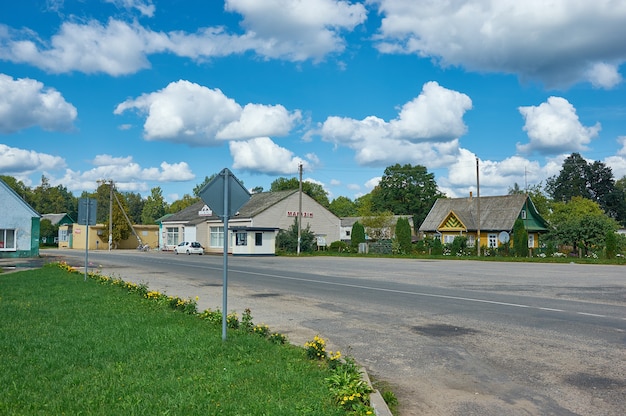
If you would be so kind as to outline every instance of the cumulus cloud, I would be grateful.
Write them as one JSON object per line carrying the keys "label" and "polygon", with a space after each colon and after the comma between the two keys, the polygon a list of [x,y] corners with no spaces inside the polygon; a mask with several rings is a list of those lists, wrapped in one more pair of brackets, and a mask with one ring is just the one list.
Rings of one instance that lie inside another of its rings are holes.
{"label": "cumulus cloud", "polygon": [[[18,30],[0,24],[0,59],[21,63],[27,63],[53,73],[62,73],[76,71],[87,73],[104,73],[115,76],[130,74],[150,67],[149,55],[157,53],[168,53],[199,60],[251,51],[266,59],[281,59],[297,62],[308,60],[320,61],[329,54],[341,52],[346,48],[342,32],[351,31],[366,20],[366,10],[362,4],[335,0],[319,0],[315,2],[272,0],[265,1],[231,0],[225,3],[226,11],[242,14],[245,33],[227,33],[223,27],[199,28],[195,34],[181,31],[157,32],[143,27],[137,22],[128,23],[111,17],[105,24],[94,19],[87,22],[75,21],[65,21],[49,41],[43,41],[30,29]],[[106,0],[120,7],[137,10],[144,16],[152,17],[155,10],[151,0]]]}
{"label": "cumulus cloud", "polygon": [[613,174],[616,179],[619,179],[626,176],[626,136],[621,136],[617,138],[617,143],[621,146],[616,155],[605,158],[604,162],[607,166],[611,167]]}
{"label": "cumulus cloud", "polygon": [[404,53],[433,58],[443,66],[461,66],[470,70],[515,73],[523,79],[537,79],[550,86],[563,86],[582,81],[588,81],[599,87],[610,88],[623,80],[618,71],[619,65],[626,61],[626,45],[623,41],[626,36],[626,3],[604,0],[572,3],[568,0],[556,0],[549,3],[539,0],[460,0],[452,2],[416,2],[412,0],[374,0],[383,18],[376,41],[378,49],[384,53]]}
{"label": "cumulus cloud", "polygon": [[587,149],[587,144],[598,135],[601,128],[599,122],[591,127],[585,127],[580,122],[573,105],[563,98],[559,97],[549,97],[547,101],[537,106],[519,107],[519,111],[525,119],[525,124],[523,128],[527,133],[531,142],[527,144],[517,144],[518,151],[522,153],[531,153],[535,152],[549,154],[578,152]]}
{"label": "cumulus cloud", "polygon": [[0,143],[0,174],[7,175],[15,175],[15,176],[28,174],[40,170],[56,170],[65,168],[67,162],[61,157],[55,156],[30,150],[11,147]]}
{"label": "cumulus cloud", "polygon": [[453,161],[458,151],[458,137],[465,133],[467,129],[463,121],[464,113],[472,107],[471,99],[467,95],[441,87],[437,82],[427,82],[419,96],[402,107],[397,118],[388,122],[375,116],[369,116],[361,120],[331,116],[322,124],[319,133],[324,140],[355,149],[357,162],[362,165],[383,165],[391,163],[406,163],[423,164],[432,167],[442,166]]}
{"label": "cumulus cloud", "polygon": [[0,133],[11,133],[37,125],[47,131],[67,131],[73,129],[73,123],[78,115],[75,107],[67,102],[59,92],[52,88],[46,88],[41,82],[31,79],[15,79],[4,74],[0,74]]}
{"label": "cumulus cloud", "polygon": [[240,13],[244,18],[242,24],[247,30],[247,34],[253,38],[262,41],[254,48],[258,54],[270,58],[282,58],[294,61],[303,61],[311,58],[317,62],[329,53],[343,51],[345,47],[345,41],[340,35],[341,31],[351,31],[366,20],[366,10],[363,4],[336,0],[298,1],[286,2],[282,0],[266,0],[262,1],[248,0],[227,0],[225,7],[227,11]]}
{"label": "cumulus cloud", "polygon": [[[479,160],[479,168],[481,195],[504,195],[516,183],[522,188],[527,184],[538,184],[548,177],[551,171],[545,166],[541,166],[538,161],[532,161],[519,156],[512,156],[501,161]],[[476,195],[477,180],[476,175],[476,155],[469,150],[460,148],[458,159],[447,168],[448,172],[447,177],[443,177],[438,180],[441,189],[450,197],[468,197],[470,190]]]}
{"label": "cumulus cloud", "polygon": [[145,94],[135,99],[130,99],[118,105],[114,111],[115,114],[121,114],[127,110],[134,109],[147,116],[144,125],[144,137],[148,140],[156,140],[178,142],[198,146],[210,146],[220,144],[223,140],[238,139],[246,139],[262,136],[280,136],[288,134],[293,125],[301,119],[299,110],[291,113],[280,105],[247,104],[243,107],[217,89],[212,89],[187,81],[181,80],[170,84],[165,88],[153,93]]}
{"label": "cumulus cloud", "polygon": [[284,175],[297,173],[300,163],[306,169],[310,167],[309,162],[296,156],[289,150],[279,146],[268,137],[260,137],[245,141],[234,141],[229,143],[231,154],[233,158],[233,168],[263,173],[271,175]]}
{"label": "cumulus cloud", "polygon": [[62,177],[50,176],[50,183],[54,185],[61,184],[73,191],[79,191],[96,188],[99,180],[113,180],[117,188],[124,191],[133,191],[144,192],[149,190],[148,182],[184,182],[195,178],[187,162],[169,163],[164,161],[157,167],[143,167],[133,161],[133,156],[117,157],[106,154],[102,154],[94,157],[92,161],[94,168],[82,172],[70,169],[66,169]]}

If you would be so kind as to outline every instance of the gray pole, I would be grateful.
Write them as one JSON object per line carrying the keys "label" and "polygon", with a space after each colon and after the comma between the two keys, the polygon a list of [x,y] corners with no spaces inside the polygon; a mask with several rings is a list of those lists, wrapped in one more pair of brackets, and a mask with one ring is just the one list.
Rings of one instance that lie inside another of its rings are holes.
{"label": "gray pole", "polygon": [[299,255],[301,251],[301,234],[302,212],[302,169],[303,167],[301,162],[299,165],[299,207],[297,215],[297,255]]}
{"label": "gray pole", "polygon": [[223,219],[224,223],[223,232],[224,236],[223,260],[223,292],[222,323],[222,340],[225,341],[227,337],[227,296],[228,274],[228,231],[229,209],[229,198],[228,187],[229,177],[227,169],[224,173],[223,187],[224,197],[224,214]]}
{"label": "gray pole", "polygon": [[113,198],[113,181],[109,179],[110,192],[110,196],[109,215],[109,229],[108,248],[110,252],[112,248],[112,220]]}
{"label": "gray pole", "polygon": [[476,159],[476,169],[477,191],[477,246],[478,250],[477,251],[477,255],[480,256],[481,247],[480,242],[480,223],[481,219],[480,210],[480,196],[479,173],[479,160],[477,156]]}
{"label": "gray pole", "polygon": [[90,205],[90,201],[87,197],[87,199],[85,199],[86,203],[86,219],[85,223],[86,227],[86,234],[85,239],[86,237],[85,248],[85,262],[84,277],[84,281],[88,280],[87,279],[88,269],[88,255],[89,233],[89,227],[90,209],[89,211]]}

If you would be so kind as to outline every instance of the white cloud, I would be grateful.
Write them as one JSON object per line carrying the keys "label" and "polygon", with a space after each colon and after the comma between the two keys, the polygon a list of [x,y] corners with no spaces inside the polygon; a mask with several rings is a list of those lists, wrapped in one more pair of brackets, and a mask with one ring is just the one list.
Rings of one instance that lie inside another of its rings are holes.
{"label": "white cloud", "polygon": [[212,89],[183,80],[168,84],[164,89],[125,101],[117,106],[114,113],[121,114],[127,110],[135,109],[148,115],[144,124],[144,137],[148,140],[156,140],[177,142],[200,146],[209,146],[216,145],[227,139],[247,139],[260,136],[285,135],[301,117],[299,111],[290,113],[282,105],[270,106],[258,104],[248,104],[243,108],[232,99],[227,97],[218,89]]}
{"label": "white cloud", "polygon": [[619,179],[626,176],[626,136],[621,136],[617,138],[617,141],[621,146],[616,155],[605,158],[604,163],[611,168],[615,179]]}
{"label": "white cloud", "polygon": [[547,101],[537,106],[519,107],[519,111],[525,119],[525,124],[523,128],[527,133],[530,139],[530,144],[517,144],[518,151],[522,153],[530,153],[537,152],[546,154],[567,153],[582,151],[591,140],[597,136],[601,128],[599,123],[591,127],[586,127],[581,124],[574,108],[566,99],[559,97],[549,97]]}
{"label": "white cloud", "polygon": [[279,58],[295,61],[313,60],[318,61],[330,53],[344,51],[346,41],[339,35],[343,31],[351,31],[366,20],[366,10],[363,4],[344,1],[330,0],[303,1],[267,0],[262,1],[252,0],[227,0],[225,10],[240,13],[244,18],[242,24],[247,30],[247,35],[258,43],[254,48],[258,54],[268,58]]}
{"label": "white cloud", "polygon": [[73,129],[73,123],[78,115],[75,107],[67,102],[59,92],[52,88],[47,88],[40,82],[29,78],[15,79],[4,74],[0,74],[0,133],[11,133],[37,125],[47,131],[67,131]]}
{"label": "white cloud", "polygon": [[626,3],[612,0],[579,1],[573,3],[569,0],[555,0],[548,3],[542,0],[469,0],[416,2],[412,0],[371,0],[379,6],[379,12],[383,17],[377,40],[377,48],[383,53],[409,53],[438,60],[442,66],[461,66],[470,70],[513,73],[524,79],[538,79],[550,86],[563,86],[582,81],[589,81],[600,87],[609,88],[622,80],[617,72],[619,65],[626,60],[626,45],[623,41],[626,37]]}
{"label": "white cloud", "polygon": [[310,164],[305,160],[296,156],[289,150],[279,146],[268,137],[260,137],[246,141],[234,141],[229,143],[231,154],[233,158],[233,168],[243,170],[248,170],[273,175],[278,175],[293,174],[297,172],[300,162],[306,170]]}
{"label": "white cloud", "polygon": [[56,170],[65,168],[67,162],[61,157],[55,156],[30,150],[11,147],[0,143],[0,174],[16,176],[29,174],[39,170]]}
{"label": "white cloud", "polygon": [[133,9],[137,9],[143,16],[153,17],[155,11],[155,7],[152,2],[152,0],[105,0],[106,2],[114,4],[117,8],[124,8],[129,10]]}
{"label": "white cloud", "polygon": [[[481,196],[494,195],[505,195],[516,182],[522,189],[527,185],[537,185],[550,175],[550,171],[546,166],[542,167],[537,161],[533,161],[517,156],[512,156],[501,161],[479,160],[479,179]],[[456,162],[447,167],[448,172],[447,177],[439,178],[438,183],[439,187],[450,197],[464,197],[469,195],[470,191],[477,196],[476,156],[472,151],[461,148]]]}
{"label": "white cloud", "polygon": [[119,165],[126,165],[132,162],[133,156],[121,157],[114,157],[110,155],[106,154],[97,155],[92,162],[94,165],[99,166],[114,165],[112,166]]}
{"label": "white cloud", "polygon": [[403,106],[397,118],[389,122],[374,116],[369,116],[361,120],[331,116],[322,124],[319,133],[324,140],[355,149],[357,162],[362,165],[383,165],[391,163],[409,163],[426,165],[432,168],[446,165],[454,160],[458,152],[458,137],[466,132],[466,127],[462,119],[465,112],[471,108],[471,100],[467,95],[441,87],[435,82],[427,82],[418,97]]}
{"label": "white cloud", "polygon": [[380,182],[382,178],[383,177],[374,177],[365,182],[365,188],[369,191],[373,190]]}
{"label": "white cloud", "polygon": [[[143,27],[138,22],[128,23],[111,17],[105,24],[96,20],[64,22],[57,33],[48,41],[42,40],[30,29],[16,30],[0,24],[0,59],[21,63],[27,63],[53,73],[62,73],[76,71],[87,73],[104,73],[115,76],[130,74],[150,67],[149,55],[157,53],[172,53],[178,56],[201,60],[251,51],[266,59],[281,59],[297,62],[309,60],[320,61],[329,54],[342,52],[345,48],[345,41],[341,34],[345,31],[351,31],[366,20],[366,9],[361,3],[351,4],[345,1],[321,0],[314,2],[271,0],[264,1],[232,0],[226,2],[226,10],[243,15],[242,25],[247,31],[242,34],[227,33],[223,27],[200,28],[194,33],[180,31],[156,32]],[[106,0],[120,7],[137,10],[144,16],[152,17],[155,10],[151,0]]]}

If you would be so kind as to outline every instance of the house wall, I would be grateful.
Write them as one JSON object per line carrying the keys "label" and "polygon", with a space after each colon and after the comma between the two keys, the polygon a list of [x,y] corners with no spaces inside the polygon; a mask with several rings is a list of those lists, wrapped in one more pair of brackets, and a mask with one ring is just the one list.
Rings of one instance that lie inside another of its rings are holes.
{"label": "house wall", "polygon": [[0,258],[34,257],[39,255],[40,219],[38,215],[22,200],[18,196],[8,189],[6,189],[4,183],[0,185],[0,230],[8,229],[15,230],[15,236],[16,240],[15,249],[7,247],[0,247]]}
{"label": "house wall", "polygon": [[[260,231],[248,230],[244,232],[247,234],[246,245],[236,245],[236,232],[230,232],[230,245],[233,255],[275,255],[275,240],[276,232],[272,231]],[[256,233],[262,233],[262,245],[257,247],[256,243]]]}
{"label": "house wall", "polygon": [[[302,228],[306,228],[310,224],[310,230],[317,236],[323,236],[328,244],[340,240],[340,219],[333,214],[318,203],[314,199],[304,193],[302,196],[302,210],[303,214],[302,223]],[[286,230],[294,224],[299,207],[299,193],[294,193],[258,215],[253,220],[252,226],[257,227],[275,227]]]}
{"label": "house wall", "polygon": [[[70,226],[61,226],[60,230],[64,228],[71,230],[71,238],[68,236],[68,241],[59,241],[59,248],[78,249],[85,250],[87,235],[87,226],[75,223]],[[89,239],[88,246],[88,250],[108,250],[108,241],[103,238],[106,226],[101,224],[89,227],[88,238]],[[159,225],[135,225],[134,229],[141,239],[143,244],[147,244],[153,249],[158,248],[158,244],[159,237],[158,233]],[[140,243],[132,232],[129,237],[125,240],[118,242],[117,249],[136,249]]]}

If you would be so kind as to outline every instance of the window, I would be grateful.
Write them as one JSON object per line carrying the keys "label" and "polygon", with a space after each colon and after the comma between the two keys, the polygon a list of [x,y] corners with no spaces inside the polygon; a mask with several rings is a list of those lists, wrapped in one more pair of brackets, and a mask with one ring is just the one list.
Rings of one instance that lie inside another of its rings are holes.
{"label": "window", "polygon": [[166,230],[166,245],[174,245],[174,246],[179,244],[179,234],[178,227],[167,227]]}
{"label": "window", "polygon": [[236,245],[239,246],[246,246],[247,244],[247,233],[245,232],[237,232],[236,235]]}
{"label": "window", "polygon": [[488,247],[491,248],[496,248],[497,246],[497,234],[488,234]]}
{"label": "window", "polygon": [[263,244],[263,233],[259,232],[255,233],[255,245],[258,246],[262,246]]}
{"label": "window", "polygon": [[521,211],[521,219],[526,219],[527,215],[526,216],[526,211],[527,210],[523,209]]}
{"label": "window", "polygon": [[67,242],[68,240],[68,229],[59,229],[58,234],[58,240],[60,241]]}
{"label": "window", "polygon": [[210,246],[213,247],[223,247],[224,245],[224,238],[223,227],[210,227]]}
{"label": "window", "polygon": [[447,234],[445,235],[444,236],[444,244],[449,244],[453,243],[453,242],[456,237],[456,235],[453,235]]}
{"label": "window", "polygon": [[0,229],[0,251],[16,251],[16,231],[13,229]]}
{"label": "window", "polygon": [[475,245],[475,235],[471,234],[468,234],[467,246],[470,247],[474,247]]}
{"label": "window", "polygon": [[528,247],[530,248],[534,248],[534,234],[530,234],[529,232],[528,237]]}

